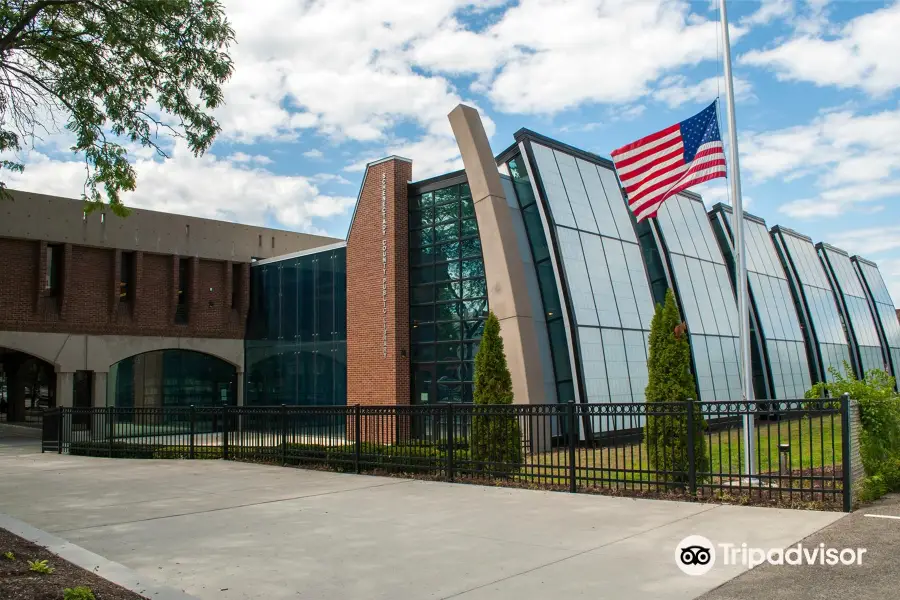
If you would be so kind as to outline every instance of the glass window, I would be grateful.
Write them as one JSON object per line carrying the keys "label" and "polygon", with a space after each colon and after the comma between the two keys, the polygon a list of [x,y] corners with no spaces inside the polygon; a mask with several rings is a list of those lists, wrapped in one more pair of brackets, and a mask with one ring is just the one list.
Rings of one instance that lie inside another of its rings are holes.
{"label": "glass window", "polygon": [[[411,368],[416,375],[411,402],[472,402],[471,382],[474,358],[483,329],[484,318],[487,314],[487,293],[481,248],[469,185],[463,184],[433,191],[434,217],[434,253],[427,256],[411,244],[410,252],[411,346]],[[436,261],[434,266],[420,266],[430,259]]]}

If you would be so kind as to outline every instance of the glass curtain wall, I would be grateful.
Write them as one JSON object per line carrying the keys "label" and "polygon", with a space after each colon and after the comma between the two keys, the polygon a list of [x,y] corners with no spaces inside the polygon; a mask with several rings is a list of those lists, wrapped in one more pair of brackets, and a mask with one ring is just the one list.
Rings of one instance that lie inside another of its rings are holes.
{"label": "glass curtain wall", "polygon": [[[553,390],[547,390],[548,400],[566,403],[575,399],[575,389],[560,297],[551,260],[551,254],[546,237],[540,212],[529,175],[521,155],[517,155],[507,162],[513,189],[511,197],[521,215],[523,227],[527,242],[524,246],[520,241],[523,252],[530,255],[530,263],[538,289],[539,310],[535,310],[535,315],[542,315],[546,330],[544,336],[539,336],[539,344],[546,337],[550,352],[554,375]],[[533,289],[530,294],[535,297]]]}
{"label": "glass curtain wall", "polygon": [[[577,154],[531,142],[537,176],[542,184],[557,245],[571,308],[585,397],[583,401],[594,403],[644,403],[647,380],[647,352],[650,324],[653,314],[653,306],[646,269],[633,224],[611,166],[596,164]],[[596,433],[603,427],[620,429],[643,426],[640,421],[612,423],[598,418],[592,425]]]}
{"label": "glass curtain wall", "polygon": [[487,291],[481,246],[471,193],[465,182],[411,196],[409,217],[410,237],[410,294],[412,394],[413,404],[456,402],[472,402],[473,393],[474,358],[478,349],[488,311]]}
{"label": "glass curtain wall", "polygon": [[[785,273],[764,221],[748,214],[745,219],[747,266],[751,305],[755,313],[756,334],[761,345],[762,360],[759,369],[767,383],[769,398],[778,399],[789,399],[802,398],[811,385],[809,366],[800,322]],[[734,259],[732,219],[732,209],[726,205],[718,204],[712,211],[714,225],[729,266],[733,271]],[[755,389],[757,398],[766,397],[763,389]]]}
{"label": "glass curtain wall", "polygon": [[806,332],[808,351],[812,353],[813,377],[815,381],[834,381],[828,367],[833,367],[840,372],[844,371],[843,362],[850,362],[849,347],[832,288],[811,239],[791,230],[776,226],[771,231],[780,258],[791,283],[792,294]]}
{"label": "glass curtain wall", "polygon": [[693,197],[678,195],[664,202],[657,216],[657,225],[665,254],[671,267],[673,284],[687,328],[692,354],[699,399],[703,401],[739,401],[742,397],[739,363],[739,328],[735,298],[723,256],[717,243],[702,201]]}
{"label": "glass curtain wall", "polygon": [[245,405],[346,405],[346,246],[340,245],[313,252],[255,263],[251,268],[251,301],[245,350]]}
{"label": "glass curtain wall", "polygon": [[851,260],[864,285],[864,291],[871,303],[876,322],[880,330],[892,375],[897,378],[900,373],[900,326],[893,301],[877,265],[860,257],[854,256]]}
{"label": "glass curtain wall", "polygon": [[878,333],[862,284],[851,263],[849,255],[844,251],[829,245],[820,243],[816,247],[833,285],[851,346],[855,355],[853,362],[857,377],[863,378],[865,373],[872,369],[886,369],[885,359]]}
{"label": "glass curtain wall", "polygon": [[234,366],[216,357],[198,352],[176,349],[170,349],[143,353],[120,361],[111,367],[108,377],[107,400],[108,405],[123,408],[156,408],[235,405],[237,376]]}

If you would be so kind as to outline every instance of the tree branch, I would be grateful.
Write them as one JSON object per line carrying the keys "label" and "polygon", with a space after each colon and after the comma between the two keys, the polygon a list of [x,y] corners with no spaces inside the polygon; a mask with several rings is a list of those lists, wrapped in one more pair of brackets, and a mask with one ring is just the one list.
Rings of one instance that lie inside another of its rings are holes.
{"label": "tree branch", "polygon": [[80,0],[41,0],[30,7],[28,11],[24,13],[20,21],[13,26],[0,40],[0,55],[5,54],[8,49],[12,46],[16,38],[35,18],[41,11],[52,6],[59,6],[76,3]]}

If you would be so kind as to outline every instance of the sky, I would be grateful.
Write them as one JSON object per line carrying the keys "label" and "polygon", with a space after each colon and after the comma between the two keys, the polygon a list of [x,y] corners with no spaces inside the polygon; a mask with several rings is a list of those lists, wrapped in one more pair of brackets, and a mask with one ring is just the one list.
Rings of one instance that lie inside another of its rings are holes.
{"label": "sky", "polygon": [[[479,108],[495,153],[512,144],[514,132],[522,126],[600,155],[694,114],[724,93],[717,2],[668,0],[422,0],[265,0],[223,0],[237,39],[231,51],[236,71],[225,87],[226,104],[215,112],[223,130],[208,153],[196,159],[179,140],[165,143],[170,158],[162,158],[143,148],[130,148],[138,176],[138,189],[124,198],[130,206],[345,237],[366,162],[393,154],[413,159],[413,179],[423,179],[463,167],[446,116],[461,101]],[[896,303],[900,306],[900,59],[900,3],[887,1],[767,0],[729,2],[741,176],[746,211],[878,262]],[[78,197],[84,184],[84,163],[68,149],[72,139],[61,133],[48,136],[18,157],[26,163],[24,174],[2,173],[10,188]],[[708,205],[730,199],[725,179],[698,188]]]}

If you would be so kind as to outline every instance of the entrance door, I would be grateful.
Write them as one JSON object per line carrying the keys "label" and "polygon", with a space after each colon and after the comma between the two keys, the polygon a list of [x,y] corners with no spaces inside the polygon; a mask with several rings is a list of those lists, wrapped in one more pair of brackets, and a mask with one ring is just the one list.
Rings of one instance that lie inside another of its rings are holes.
{"label": "entrance door", "polygon": [[[75,372],[74,377],[73,400],[73,408],[78,409],[88,409],[92,407],[93,399],[93,371],[80,370]],[[90,429],[91,423],[91,414],[87,411],[80,412],[76,411],[73,415],[73,423],[77,428],[86,430]]]}
{"label": "entrance door", "polygon": [[434,364],[413,364],[413,379],[411,405],[427,405],[437,403],[436,368]]}

